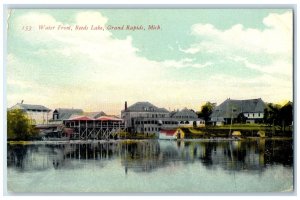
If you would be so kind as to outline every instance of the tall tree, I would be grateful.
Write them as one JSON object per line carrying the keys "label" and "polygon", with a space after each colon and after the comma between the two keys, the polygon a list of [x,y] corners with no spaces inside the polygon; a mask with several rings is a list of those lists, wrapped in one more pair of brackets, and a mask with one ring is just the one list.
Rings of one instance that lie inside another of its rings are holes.
{"label": "tall tree", "polygon": [[204,122],[208,122],[210,118],[210,114],[211,115],[213,110],[215,106],[215,104],[210,102],[206,102],[201,108],[201,110],[202,111],[198,112],[198,117],[200,118],[202,118],[206,121]]}
{"label": "tall tree", "polygon": [[283,106],[280,110],[280,116],[283,129],[285,132],[285,127],[291,125],[292,125],[293,119],[293,106],[292,102],[289,102]]}
{"label": "tall tree", "polygon": [[283,130],[284,132],[286,126],[292,125],[293,119],[293,106],[292,102],[289,102],[283,106],[276,104],[269,103],[267,106],[267,107],[264,112],[264,122],[267,124],[276,126],[280,126]]}
{"label": "tall tree", "polygon": [[265,108],[264,113],[264,121],[266,124],[273,125],[280,125],[281,123],[280,116],[280,112],[281,106],[277,104],[269,103],[267,104],[267,108]]}

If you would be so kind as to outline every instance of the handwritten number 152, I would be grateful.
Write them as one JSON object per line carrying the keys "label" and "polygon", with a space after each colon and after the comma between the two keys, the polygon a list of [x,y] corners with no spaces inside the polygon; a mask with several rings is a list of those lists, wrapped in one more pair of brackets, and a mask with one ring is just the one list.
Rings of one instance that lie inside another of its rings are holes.
{"label": "handwritten number 152", "polygon": [[30,26],[23,26],[22,29],[24,31],[31,31],[32,29],[32,27]]}

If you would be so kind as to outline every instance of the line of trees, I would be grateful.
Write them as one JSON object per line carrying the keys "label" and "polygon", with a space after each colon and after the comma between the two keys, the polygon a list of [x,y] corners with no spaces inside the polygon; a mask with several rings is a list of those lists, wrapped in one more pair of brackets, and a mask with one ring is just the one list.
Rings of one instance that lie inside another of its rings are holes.
{"label": "line of trees", "polygon": [[7,111],[7,139],[12,140],[27,140],[31,138],[35,137],[39,134],[38,133],[35,129],[30,123],[30,121],[26,114],[21,110],[19,109],[13,109],[15,110],[11,110]]}
{"label": "line of trees", "polygon": [[283,131],[285,131],[286,127],[290,126],[293,122],[293,103],[291,102],[289,102],[283,106],[277,104],[269,103],[268,102],[267,106],[264,111],[264,122],[270,126],[280,126]]}

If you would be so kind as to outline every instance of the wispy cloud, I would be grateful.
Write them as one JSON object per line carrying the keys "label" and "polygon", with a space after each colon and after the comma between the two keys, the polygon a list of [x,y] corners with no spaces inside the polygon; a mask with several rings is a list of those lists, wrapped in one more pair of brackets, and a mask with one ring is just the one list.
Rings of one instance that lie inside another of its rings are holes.
{"label": "wispy cloud", "polygon": [[191,29],[191,34],[199,38],[199,42],[192,44],[188,49],[182,49],[183,52],[194,54],[203,51],[211,50],[214,51],[221,50],[230,51],[241,50],[249,52],[268,54],[285,54],[289,57],[291,55],[293,38],[292,14],[291,12],[287,12],[283,14],[269,14],[263,21],[265,28],[262,30],[251,28],[246,28],[241,24],[237,24],[233,26],[229,29],[223,30],[218,29],[211,24],[194,24]]}
{"label": "wispy cloud", "polygon": [[202,64],[202,63],[195,62],[195,59],[187,58],[183,58],[185,59],[177,60],[167,60],[162,62],[162,66],[173,68],[184,68],[189,67],[198,68],[202,68],[210,66],[214,63],[210,62],[206,62]]}

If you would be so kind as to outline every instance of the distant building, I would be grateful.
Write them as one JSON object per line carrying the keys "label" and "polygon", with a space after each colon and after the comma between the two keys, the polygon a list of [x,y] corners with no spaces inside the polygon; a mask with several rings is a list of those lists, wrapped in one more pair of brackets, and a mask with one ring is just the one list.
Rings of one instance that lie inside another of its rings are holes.
{"label": "distant building", "polygon": [[178,121],[178,125],[181,127],[196,127],[194,126],[200,127],[204,127],[205,125],[205,120],[198,118],[197,114],[192,110],[185,108],[180,111],[174,112],[171,113],[171,118],[175,119]]}
{"label": "distant building", "polygon": [[237,121],[238,117],[242,117],[246,119],[246,123],[259,123],[263,121],[264,115],[265,104],[260,97],[257,99],[240,100],[236,100],[228,99],[226,100],[214,109],[210,117],[213,124],[216,125],[230,124],[232,119],[233,123]]}
{"label": "distant building", "polygon": [[15,109],[19,109],[23,111],[24,111],[30,120],[30,123],[34,125],[45,124],[47,124],[49,119],[49,113],[51,110],[44,106],[40,105],[25,104],[21,103],[17,103],[17,104],[11,107],[10,110]]}
{"label": "distant building", "polygon": [[84,112],[84,115],[90,117],[94,119],[96,119],[102,116],[106,116],[106,113],[102,112],[104,111],[100,111],[98,112]]}
{"label": "distant building", "polygon": [[166,125],[171,125],[169,126],[175,125],[176,121],[174,120],[170,120],[170,115],[169,111],[164,108],[159,108],[148,102],[138,102],[128,107],[127,106],[127,102],[125,102],[125,106],[124,110],[121,111],[121,117],[124,121],[125,122],[125,126],[129,132],[134,133],[138,132],[141,133],[154,133],[158,132],[161,126],[165,124]]}
{"label": "distant building", "polygon": [[65,108],[58,108],[53,111],[52,121],[51,119],[50,122],[50,123],[61,124],[63,123],[63,120],[67,120],[68,119],[73,115],[81,115],[83,114],[83,110],[81,109],[75,109],[71,108],[73,109]]}
{"label": "distant building", "polygon": [[127,131],[133,133],[158,133],[162,129],[172,129],[176,128],[180,126],[204,126],[205,124],[204,120],[198,118],[195,112],[191,110],[186,109],[186,108],[180,111],[170,113],[167,109],[163,108],[159,108],[152,104],[148,102],[138,102],[128,107],[127,106],[127,102],[125,102],[125,108],[121,112],[121,118],[124,120]]}

